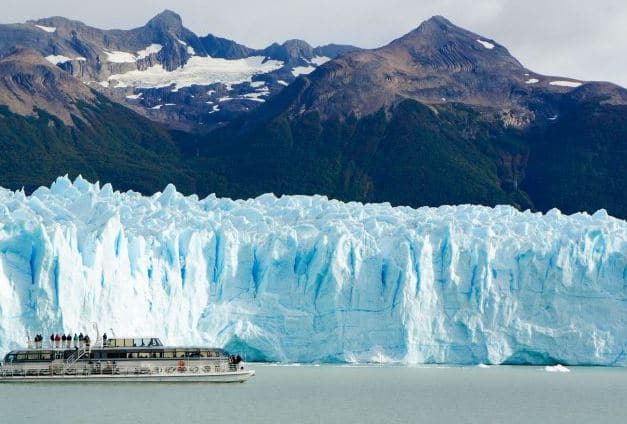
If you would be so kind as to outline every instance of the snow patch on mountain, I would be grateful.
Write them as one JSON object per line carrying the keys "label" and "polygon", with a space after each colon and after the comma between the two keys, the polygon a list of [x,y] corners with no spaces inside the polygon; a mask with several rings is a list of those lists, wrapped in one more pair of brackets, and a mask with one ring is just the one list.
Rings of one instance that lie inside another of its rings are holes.
{"label": "snow patch on mountain", "polygon": [[531,78],[529,79],[524,83],[529,84],[535,84],[539,82],[539,79],[535,78]]}
{"label": "snow patch on mountain", "polygon": [[137,52],[137,59],[143,59],[149,57],[150,55],[159,53],[162,50],[163,46],[159,44],[151,44],[151,45],[144,49]]}
{"label": "snow patch on mountain", "polygon": [[475,40],[485,48],[489,50],[491,50],[495,48],[495,46],[493,43],[483,40],[479,39]]}
{"label": "snow patch on mountain", "polygon": [[36,25],[34,26],[48,33],[52,33],[56,32],[57,28],[55,27],[51,27],[40,25]]}
{"label": "snow patch on mountain", "polygon": [[46,60],[55,65],[57,65],[72,61],[86,61],[86,58],[82,57],[71,58],[63,55],[50,55],[45,57]]}
{"label": "snow patch on mountain", "polygon": [[627,222],[610,217],[603,211],[565,216],[555,209],[546,214],[518,211],[512,207],[450,206],[416,209],[379,204],[344,203],[317,196],[261,196],[255,199],[238,200],[180,195],[172,185],[152,196],[114,192],[111,186],[59,178],[50,188],[38,188],[32,195],[0,189],[0,352],[22,345],[26,332],[85,331],[96,321],[102,329],[113,328],[118,334],[159,336],[172,344],[209,344],[245,353],[248,358],[299,362],[324,361],[431,363],[510,363],[627,365],[627,304]]}
{"label": "snow patch on mountain", "polygon": [[195,85],[208,85],[219,82],[230,85],[246,82],[250,82],[254,75],[271,72],[282,67],[284,62],[273,60],[266,60],[261,56],[257,56],[234,60],[218,58],[193,56],[185,65],[172,71],[167,71],[161,64],[150,67],[145,70],[135,70],[110,76],[109,80],[121,81],[130,86],[137,88],[158,88],[173,85],[178,89]]}
{"label": "snow patch on mountain", "polygon": [[104,50],[104,52],[107,56],[106,61],[113,63],[132,63],[137,61],[137,57],[132,53],[120,51],[110,51]]}
{"label": "snow patch on mountain", "polygon": [[317,68],[314,66],[297,66],[292,69],[292,73],[294,77],[297,77],[301,75],[307,75],[314,71]]}
{"label": "snow patch on mountain", "polygon": [[580,82],[574,81],[558,80],[556,81],[552,81],[551,80],[550,85],[563,87],[567,87],[576,88],[582,85],[582,83]]}
{"label": "snow patch on mountain", "polygon": [[56,65],[68,62],[72,60],[72,59],[66,56],[60,55],[50,55],[45,57],[46,60],[55,65]]}
{"label": "snow patch on mountain", "polygon": [[312,63],[316,65],[316,66],[320,66],[327,62],[331,60],[331,58],[324,56],[315,56],[309,61]]}

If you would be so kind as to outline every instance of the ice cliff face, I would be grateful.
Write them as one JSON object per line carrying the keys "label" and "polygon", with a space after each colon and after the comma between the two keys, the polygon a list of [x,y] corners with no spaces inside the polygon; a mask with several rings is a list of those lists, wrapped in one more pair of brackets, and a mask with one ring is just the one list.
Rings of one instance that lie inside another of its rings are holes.
{"label": "ice cliff face", "polygon": [[287,361],[377,361],[471,363],[517,362],[627,365],[627,223],[604,214],[565,216],[554,210],[546,215],[517,211],[510,207],[491,208],[470,206],[413,209],[332,201],[319,197],[265,195],[253,200],[183,197],[171,186],[151,197],[112,191],[111,187],[60,178],[49,188],[41,188],[30,196],[0,189],[0,352],[25,344],[25,332],[86,331],[94,320],[105,330],[114,329],[118,335],[156,335],[170,343],[219,345],[248,354],[248,358]]}

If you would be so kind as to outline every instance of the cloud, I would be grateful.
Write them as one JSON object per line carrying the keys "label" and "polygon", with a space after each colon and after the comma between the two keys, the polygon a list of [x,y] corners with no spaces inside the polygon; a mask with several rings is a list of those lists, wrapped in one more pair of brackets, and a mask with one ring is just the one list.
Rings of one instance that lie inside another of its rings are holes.
{"label": "cloud", "polygon": [[575,2],[571,0],[485,0],[481,1],[453,0],[319,0],[274,0],[270,2],[247,0],[231,0],[224,2],[197,0],[110,0],[106,2],[86,2],[82,0],[8,0],[1,18],[2,22],[21,22],[28,19],[54,15],[60,15],[78,19],[95,26],[110,28],[128,28],[140,26],[155,14],[165,8],[173,9],[182,15],[185,25],[199,34],[212,33],[230,38],[253,47],[261,47],[273,42],[293,38],[305,39],[313,44],[348,43],[366,47],[375,47],[385,44],[418,26],[421,21],[437,14],[446,16],[456,24],[491,38],[508,47],[513,54],[528,67],[538,72],[592,80],[609,80],[627,87],[627,1],[607,0],[596,2]]}

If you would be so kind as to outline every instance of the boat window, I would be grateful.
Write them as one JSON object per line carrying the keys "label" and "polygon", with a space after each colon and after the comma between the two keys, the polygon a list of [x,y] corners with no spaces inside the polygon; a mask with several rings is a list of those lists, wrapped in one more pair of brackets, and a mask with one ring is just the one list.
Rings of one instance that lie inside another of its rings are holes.
{"label": "boat window", "polygon": [[23,353],[19,353],[21,354],[17,354],[17,360],[25,360],[27,359],[27,355]]}
{"label": "boat window", "polygon": [[151,352],[139,352],[138,355],[139,358],[150,358],[152,357]]}
{"label": "boat window", "polygon": [[138,354],[137,352],[127,353],[127,358],[138,358]]}
{"label": "boat window", "polygon": [[12,354],[10,354],[6,356],[5,361],[10,362],[15,361],[16,357],[16,355]]}
{"label": "boat window", "polygon": [[28,359],[31,360],[38,360],[40,359],[40,355],[39,352],[30,352],[32,353],[28,353]]}
{"label": "boat window", "polygon": [[41,359],[44,360],[51,360],[52,356],[50,352],[42,352],[41,355]]}
{"label": "boat window", "polygon": [[163,358],[174,358],[175,356],[175,352],[173,351],[164,351],[163,354]]}
{"label": "boat window", "polygon": [[184,358],[186,356],[186,352],[183,350],[176,349],[176,357],[179,358]]}

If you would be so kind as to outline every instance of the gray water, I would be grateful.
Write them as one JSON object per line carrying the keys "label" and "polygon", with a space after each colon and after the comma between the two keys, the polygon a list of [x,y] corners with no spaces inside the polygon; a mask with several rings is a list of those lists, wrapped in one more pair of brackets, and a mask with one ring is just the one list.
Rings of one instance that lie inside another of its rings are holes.
{"label": "gray water", "polygon": [[378,423],[627,423],[627,370],[604,368],[572,368],[570,373],[548,373],[541,367],[493,367],[486,369],[474,367],[372,367],[254,365],[258,375],[248,383],[221,385],[180,383],[176,384],[124,383],[102,384],[0,384],[0,424],[25,423],[174,423]]}

